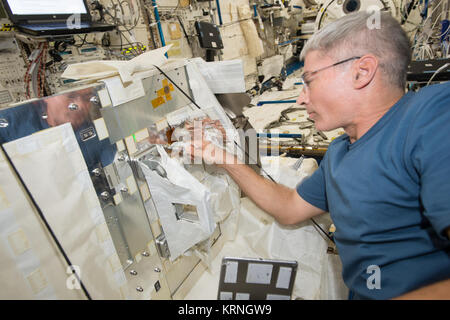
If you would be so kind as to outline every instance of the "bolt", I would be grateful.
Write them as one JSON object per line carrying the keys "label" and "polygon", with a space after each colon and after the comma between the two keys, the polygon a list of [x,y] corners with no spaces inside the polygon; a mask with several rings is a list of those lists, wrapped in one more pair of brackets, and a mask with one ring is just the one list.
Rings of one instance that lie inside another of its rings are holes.
{"label": "bolt", "polygon": [[101,196],[103,200],[108,200],[109,196],[109,193],[106,191],[103,192],[99,195]]}
{"label": "bolt", "polygon": [[78,110],[79,106],[78,105],[74,103],[70,103],[68,106],[68,109],[72,111],[74,111]]}
{"label": "bolt", "polygon": [[6,119],[2,118],[0,120],[0,128],[5,128],[9,126],[9,123]]}
{"label": "bolt", "polygon": [[99,104],[99,99],[98,97],[94,95],[94,97],[93,95],[90,99],[90,102],[94,104]]}

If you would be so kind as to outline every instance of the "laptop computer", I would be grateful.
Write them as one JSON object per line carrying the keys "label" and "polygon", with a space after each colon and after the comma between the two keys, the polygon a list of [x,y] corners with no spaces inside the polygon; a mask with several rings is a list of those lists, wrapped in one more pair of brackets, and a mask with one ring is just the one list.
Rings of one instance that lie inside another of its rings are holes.
{"label": "laptop computer", "polygon": [[23,33],[35,36],[43,36],[66,35],[95,32],[99,31],[103,32],[115,29],[115,25],[93,22],[87,5],[86,0],[72,0],[68,1],[58,0],[2,0],[4,8],[16,28]]}

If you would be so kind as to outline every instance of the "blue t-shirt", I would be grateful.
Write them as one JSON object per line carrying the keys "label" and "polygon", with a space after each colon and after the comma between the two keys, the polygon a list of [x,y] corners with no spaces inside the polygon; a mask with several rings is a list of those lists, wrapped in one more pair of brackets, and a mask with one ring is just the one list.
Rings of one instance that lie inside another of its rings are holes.
{"label": "blue t-shirt", "polygon": [[[347,286],[361,298],[388,299],[438,281],[450,278],[450,243],[445,234],[445,229],[450,226],[450,83],[428,86],[416,93],[410,92],[400,99],[370,130],[354,143],[350,143],[348,135],[344,134],[331,143],[318,169],[312,176],[297,187],[297,191],[303,199],[315,206],[329,212],[336,227],[335,240],[343,265],[343,277]],[[380,288],[377,289],[377,272]],[[380,268],[378,273],[373,266]]]}

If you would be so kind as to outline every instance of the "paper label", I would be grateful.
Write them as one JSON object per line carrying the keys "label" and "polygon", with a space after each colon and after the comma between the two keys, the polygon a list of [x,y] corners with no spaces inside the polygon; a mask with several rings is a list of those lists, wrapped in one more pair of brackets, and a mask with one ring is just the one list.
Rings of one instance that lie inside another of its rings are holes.
{"label": "paper label", "polygon": [[135,133],[135,137],[137,142],[139,142],[149,137],[149,134],[147,128],[146,128],[144,129],[143,129]]}
{"label": "paper label", "polygon": [[273,265],[269,264],[251,263],[249,263],[247,272],[246,281],[247,283],[264,284],[270,284],[271,281]]}
{"label": "paper label", "polygon": [[100,118],[93,121],[95,128],[96,129],[98,138],[100,141],[104,139],[109,137],[109,133],[106,126],[104,119],[105,118]]}
{"label": "paper label", "polygon": [[128,188],[128,192],[130,195],[135,193],[137,190],[137,188],[135,180],[134,180],[133,176],[129,176],[126,180],[126,181]]}
{"label": "paper label", "polygon": [[148,200],[148,198],[149,200],[151,196],[149,190],[149,189],[146,183],[142,185],[141,185],[140,189],[142,198],[144,202]]}
{"label": "paper label", "polygon": [[106,89],[101,89],[103,90],[99,90],[98,93],[97,93],[102,107],[106,107],[111,106],[112,103],[108,93]]}
{"label": "paper label", "polygon": [[120,193],[116,193],[113,198],[115,205],[119,205],[122,201],[122,197]]}
{"label": "paper label", "polygon": [[284,267],[280,267],[280,268],[277,280],[276,287],[279,288],[288,289],[289,287],[292,272],[292,268]]}
{"label": "paper label", "polygon": [[135,153],[137,150],[137,149],[133,136],[127,136],[129,137],[125,138],[125,142],[128,152],[130,155]]}
{"label": "paper label", "polygon": [[238,263],[239,262],[230,261],[226,263],[226,271],[224,279],[225,284],[226,283],[236,283],[237,279]]}
{"label": "paper label", "polygon": [[117,151],[120,152],[124,150],[125,150],[125,145],[123,141],[124,140],[120,140],[116,142]]}

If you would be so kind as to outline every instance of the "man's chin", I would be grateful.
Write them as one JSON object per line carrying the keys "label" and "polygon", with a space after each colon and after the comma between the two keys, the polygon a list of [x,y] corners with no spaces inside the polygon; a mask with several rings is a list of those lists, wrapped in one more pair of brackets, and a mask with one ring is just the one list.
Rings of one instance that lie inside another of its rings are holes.
{"label": "man's chin", "polygon": [[329,131],[339,128],[334,126],[328,125],[319,121],[317,122],[315,122],[315,128],[319,131]]}
{"label": "man's chin", "polygon": [[321,122],[320,121],[316,121],[315,124],[315,128],[320,131],[327,131],[327,127]]}

